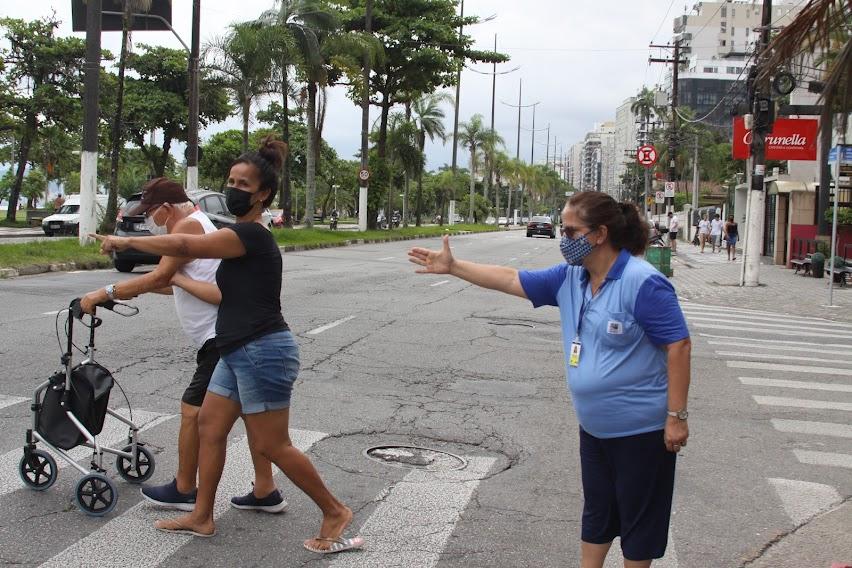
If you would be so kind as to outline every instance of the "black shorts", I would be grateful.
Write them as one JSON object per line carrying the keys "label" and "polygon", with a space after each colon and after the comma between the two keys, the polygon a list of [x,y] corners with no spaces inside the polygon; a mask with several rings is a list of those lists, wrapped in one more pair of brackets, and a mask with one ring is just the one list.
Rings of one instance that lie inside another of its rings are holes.
{"label": "black shorts", "polygon": [[667,543],[673,491],[676,455],[666,450],[662,430],[631,436],[607,439],[595,438],[580,428],[580,451],[584,500],[582,523],[582,541],[594,544],[607,544],[620,535],[622,552],[627,560],[639,561],[664,557]]}
{"label": "black shorts", "polygon": [[215,344],[215,338],[211,338],[206,341],[198,351],[196,356],[197,366],[192,378],[182,397],[182,402],[192,406],[200,407],[205,397],[210,380],[214,370],[219,360],[219,353]]}

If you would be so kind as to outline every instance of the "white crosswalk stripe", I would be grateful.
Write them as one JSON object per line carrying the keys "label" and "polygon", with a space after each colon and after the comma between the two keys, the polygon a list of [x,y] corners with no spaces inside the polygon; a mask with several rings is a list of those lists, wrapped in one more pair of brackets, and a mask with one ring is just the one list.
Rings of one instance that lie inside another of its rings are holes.
{"label": "white crosswalk stripe", "polygon": [[[121,515],[107,522],[97,530],[89,534],[41,565],[42,567],[95,566],[103,568],[125,568],[129,566],[136,568],[156,567],[194,538],[190,536],[164,533],[153,529],[153,521],[164,516],[164,512],[148,506],[141,501]],[[219,487],[219,492],[226,495],[237,494],[245,490],[247,472],[252,471],[252,462],[246,438],[242,437],[229,445],[226,463]],[[323,433],[305,430],[290,429],[292,443],[305,452],[316,443],[327,436]],[[217,499],[214,511],[214,518],[220,517],[229,507],[227,500]]]}
{"label": "white crosswalk stripe", "polygon": [[[744,308],[729,308],[683,302],[683,310],[691,328],[700,330],[698,335],[729,370],[749,370],[750,376],[736,377],[761,412],[768,414],[768,423],[774,431],[783,433],[799,445],[789,450],[791,458],[813,469],[813,479],[798,480],[767,476],[767,482],[775,491],[783,508],[795,526],[799,526],[814,516],[832,507],[842,499],[835,487],[813,481],[824,479],[825,468],[852,469],[852,455],[848,451],[848,441],[852,436],[852,426],[836,414],[852,411],[852,325],[820,318],[794,316]],[[801,449],[804,444],[821,450]],[[800,392],[802,396],[787,396],[793,392]]]}
{"label": "white crosswalk stripe", "polygon": [[0,395],[0,409],[19,404],[28,400],[30,400],[22,397]]}

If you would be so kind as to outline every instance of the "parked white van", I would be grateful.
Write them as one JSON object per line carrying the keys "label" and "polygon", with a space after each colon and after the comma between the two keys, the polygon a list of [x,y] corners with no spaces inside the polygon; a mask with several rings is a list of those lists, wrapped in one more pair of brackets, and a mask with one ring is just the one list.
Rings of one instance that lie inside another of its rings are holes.
{"label": "parked white van", "polygon": [[[65,201],[58,211],[42,220],[42,228],[46,236],[50,236],[62,234],[71,235],[78,235],[80,218],[80,194],[71,194],[66,196]],[[108,197],[107,195],[98,194],[96,208],[98,225],[102,221],[105,214]],[[121,205],[121,199],[119,199],[119,208]]]}

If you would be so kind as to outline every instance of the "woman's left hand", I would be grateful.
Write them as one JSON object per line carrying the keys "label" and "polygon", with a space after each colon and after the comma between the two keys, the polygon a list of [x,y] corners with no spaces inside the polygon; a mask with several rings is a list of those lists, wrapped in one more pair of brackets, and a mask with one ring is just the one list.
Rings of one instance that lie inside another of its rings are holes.
{"label": "woman's left hand", "polygon": [[667,417],[664,432],[664,439],[665,445],[668,451],[678,453],[681,448],[686,446],[689,433],[688,424],[686,420],[681,420],[675,417]]}

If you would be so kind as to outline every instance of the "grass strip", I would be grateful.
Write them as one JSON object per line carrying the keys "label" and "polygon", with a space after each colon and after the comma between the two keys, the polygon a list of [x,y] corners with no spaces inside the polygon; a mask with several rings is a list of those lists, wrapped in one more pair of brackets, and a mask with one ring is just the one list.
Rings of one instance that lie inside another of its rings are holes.
{"label": "grass strip", "polygon": [[73,262],[81,269],[111,266],[112,262],[111,258],[99,254],[99,245],[93,244],[81,247],[77,239],[63,239],[52,241],[39,241],[23,243],[0,244],[0,268],[13,268],[17,269],[25,267]]}
{"label": "grass strip", "polygon": [[273,232],[278,243],[283,246],[292,245],[301,245],[307,247],[341,243],[358,240],[373,241],[389,241],[403,238],[426,237],[432,237],[463,232],[489,232],[497,230],[494,226],[486,225],[462,224],[461,225],[445,226],[411,227],[388,230],[369,230],[364,232],[340,230],[336,231],[320,228],[290,230],[286,229],[275,229]]}
{"label": "grass strip", "polygon": [[[0,241],[0,268],[11,268],[18,269],[35,266],[47,266],[51,264],[75,262],[77,269],[112,267],[112,261],[110,257],[99,254],[99,245],[93,244],[81,247],[76,239],[62,239],[29,242],[4,244]],[[388,241],[401,238],[430,237],[463,232],[488,232],[496,230],[494,226],[478,225],[455,225],[451,227],[412,227],[389,230],[375,230],[362,232],[352,231],[333,231],[321,228],[305,229],[275,229],[273,232],[277,242],[282,246],[295,245],[307,247],[324,246],[339,244],[360,239],[371,241]]]}

